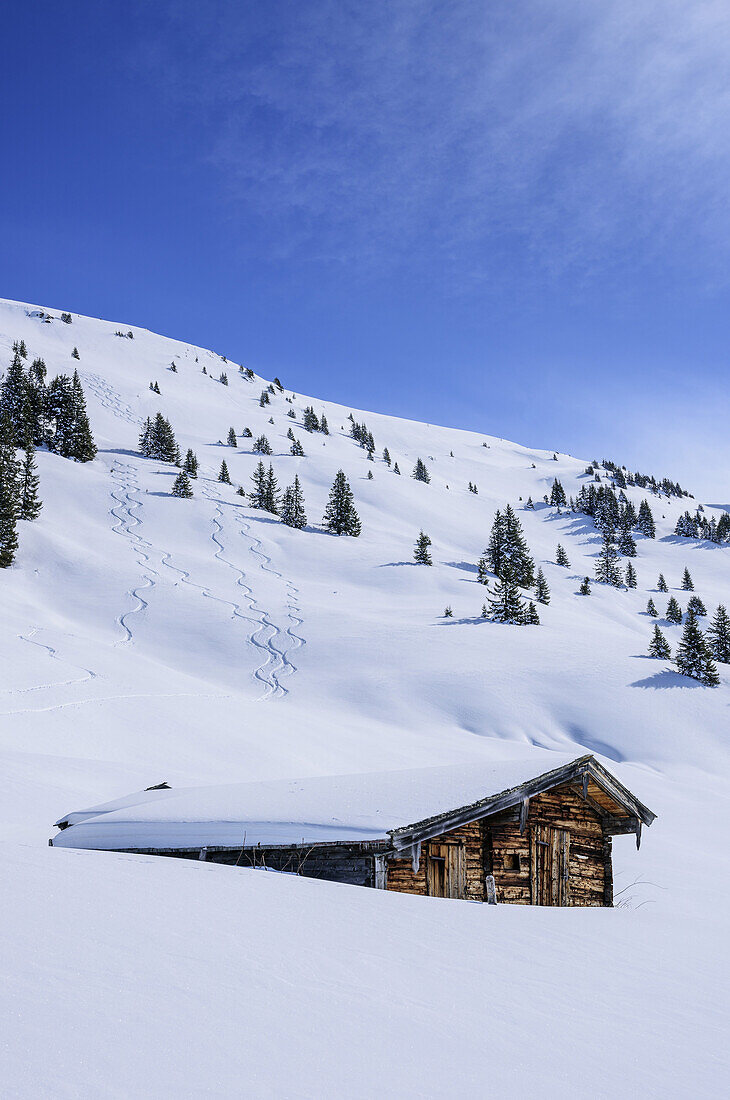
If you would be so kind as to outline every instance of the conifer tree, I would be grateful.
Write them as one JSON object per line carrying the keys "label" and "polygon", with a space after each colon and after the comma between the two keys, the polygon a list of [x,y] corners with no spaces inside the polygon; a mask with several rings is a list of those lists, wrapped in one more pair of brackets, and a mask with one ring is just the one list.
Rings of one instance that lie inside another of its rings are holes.
{"label": "conifer tree", "polygon": [[231,484],[229,472],[225,460],[222,461],[218,477],[219,482],[227,484]]}
{"label": "conifer tree", "polygon": [[566,552],[560,543],[558,544],[556,550],[556,563],[560,566],[568,568],[571,566]]}
{"label": "conifer tree", "polygon": [[302,457],[306,454],[303,449],[303,446],[299,440],[295,438],[291,445],[290,452],[294,456],[298,457]]}
{"label": "conifer tree", "polygon": [[172,495],[181,498],[193,498],[193,490],[186,470],[182,469],[175,479],[172,490]]}
{"label": "conifer tree", "polygon": [[244,428],[241,434],[243,438],[252,438],[252,433],[250,429],[251,428],[245,427]]}
{"label": "conifer tree", "polygon": [[142,455],[146,457],[151,457],[152,451],[152,423],[150,417],[147,417],[139,437],[138,447]]}
{"label": "conifer tree", "polygon": [[702,617],[707,615],[707,611],[703,602],[699,596],[692,596],[689,600],[687,606],[687,613],[695,616],[696,617]]}
{"label": "conifer tree", "polygon": [[265,435],[262,435],[257,438],[253,446],[253,452],[260,454],[267,455],[267,456],[272,454],[272,449]]}
{"label": "conifer tree", "polygon": [[490,610],[490,617],[492,621],[509,624],[524,624],[526,608],[515,579],[509,572],[505,572],[503,576],[498,577],[493,590],[488,592],[488,602]]}
{"label": "conifer tree", "polygon": [[534,503],[531,496],[530,494],[525,504],[525,510],[534,510]]}
{"label": "conifer tree", "polygon": [[237,447],[237,439],[234,427],[230,427],[228,432],[227,441],[228,445],[233,447]]}
{"label": "conifer tree", "polygon": [[579,594],[586,596],[591,594],[590,581],[589,577],[586,576],[581,583],[579,590]]}
{"label": "conifer tree", "polygon": [[323,413],[320,418],[319,425],[319,429],[322,434],[329,435],[329,430],[327,421],[326,417]]}
{"label": "conifer tree", "polygon": [[18,545],[17,528],[18,496],[18,465],[13,437],[13,427],[6,412],[0,423],[0,568],[6,568],[13,564]]}
{"label": "conifer tree", "polygon": [[683,575],[682,583],[681,587],[683,591],[694,591],[694,585],[691,576],[687,567],[685,567]]}
{"label": "conifer tree", "polygon": [[486,556],[482,556],[479,560],[477,566],[477,578],[479,583],[488,584],[490,575],[489,564]]}
{"label": "conifer tree", "polygon": [[452,618],[453,616],[453,610],[450,605],[447,605],[444,611],[444,617]]}
{"label": "conifer tree", "polygon": [[287,437],[290,441],[294,441],[296,438],[291,427],[292,426],[290,426],[287,432]]}
{"label": "conifer tree", "polygon": [[278,483],[274,473],[273,467],[270,463],[266,476],[264,487],[264,506],[265,510],[275,515],[279,513],[280,502],[279,497]]}
{"label": "conifer tree", "polygon": [[302,417],[302,426],[309,432],[318,431],[320,426],[318,419],[312,407],[308,405],[304,410]]}
{"label": "conifer tree", "polygon": [[652,513],[647,500],[643,499],[639,508],[636,529],[649,538],[655,538],[655,525]]}
{"label": "conifer tree", "polygon": [[540,619],[535,605],[532,601],[528,601],[528,604],[524,614],[523,621],[523,625],[540,625]]}
{"label": "conifer tree", "polygon": [[665,619],[669,622],[676,625],[681,624],[683,615],[682,611],[677,601],[673,595],[668,602],[667,609],[665,615]]}
{"label": "conifer tree", "polygon": [[343,471],[339,470],[334,480],[323,520],[324,527],[331,533],[338,535],[359,536],[361,532],[361,523],[355,508],[351,489]]}
{"label": "conifer tree", "polygon": [[412,474],[413,479],[426,483],[430,483],[430,476],[426,466],[419,456]]}
{"label": "conifer tree", "polygon": [[432,566],[432,561],[429,549],[431,545],[431,538],[421,530],[415,544],[414,553],[414,561],[417,563]]}
{"label": "conifer tree", "polygon": [[509,503],[502,514],[496,511],[489,541],[485,553],[491,571],[499,577],[508,573],[518,586],[528,588],[534,585],[534,562],[529,552],[520,521]]}
{"label": "conifer tree", "polygon": [[655,624],[648,651],[648,655],[654,658],[662,659],[666,660],[671,658],[671,649],[669,643],[657,624]]}
{"label": "conifer tree", "polygon": [[183,465],[183,470],[192,478],[197,478],[198,472],[198,461],[196,456],[192,449],[188,449],[185,458]]}
{"label": "conifer tree", "polygon": [[18,353],[22,359],[27,360],[27,350],[25,342],[22,338],[18,345]]}
{"label": "conifer tree", "polygon": [[636,544],[630,529],[627,525],[621,528],[618,545],[619,554],[629,557],[635,557],[637,552],[636,548]]}
{"label": "conifer tree", "polygon": [[554,480],[551,490],[549,503],[553,506],[559,507],[566,504],[566,495],[563,487],[561,483],[558,479],[554,479]]}
{"label": "conifer tree", "polygon": [[657,584],[658,591],[664,593],[668,592],[668,586],[663,574],[660,573]]}
{"label": "conifer tree", "polygon": [[30,382],[25,372],[19,352],[16,350],[0,387],[0,418],[7,415],[11,427],[13,440],[16,447],[22,446],[28,435],[33,433],[30,397]]}
{"label": "conifer tree", "polygon": [[675,660],[679,673],[692,677],[707,686],[717,686],[720,682],[716,667],[709,648],[694,616],[690,614],[687,618],[681,640],[677,648]]}
{"label": "conifer tree", "polygon": [[535,597],[538,602],[544,605],[548,605],[550,601],[550,592],[548,584],[541,568],[539,567],[535,584]]}
{"label": "conifer tree", "polygon": [[398,475],[402,474],[399,468],[398,462],[396,461],[393,468],[393,472]]}
{"label": "conifer tree", "polygon": [[481,614],[481,618],[485,619],[489,619],[489,612],[486,603],[482,605]]}
{"label": "conifer tree", "polygon": [[391,458],[387,446],[383,451],[383,459],[386,464],[390,467],[391,463]]}
{"label": "conifer tree", "polygon": [[597,581],[619,587],[623,583],[618,563],[618,553],[615,546],[613,529],[609,527],[603,530],[603,544],[597,560],[595,573]]}
{"label": "conifer tree", "polygon": [[33,444],[28,441],[20,473],[19,484],[19,495],[18,518],[22,520],[32,521],[41,513],[42,504],[38,496],[39,480],[36,469]]}
{"label": "conifer tree", "polygon": [[254,490],[249,494],[251,506],[258,509],[265,509],[266,505],[266,471],[263,462],[259,461],[257,466],[251,479],[254,485]]}
{"label": "conifer tree", "polygon": [[652,598],[649,598],[647,605],[646,613],[650,616],[656,618],[657,616],[657,612],[656,607]]}
{"label": "conifer tree", "polygon": [[625,583],[627,588],[634,589],[637,587],[637,577],[636,572],[630,560],[627,564],[625,574]]}
{"label": "conifer tree", "polygon": [[71,444],[68,456],[76,461],[84,463],[92,460],[96,457],[97,449],[92,435],[86,410],[85,398],[77,370],[74,373],[71,385]]}
{"label": "conifer tree", "polygon": [[730,617],[723,605],[719,605],[706,634],[707,642],[714,659],[722,663],[730,663]]}
{"label": "conifer tree", "polygon": [[367,479],[369,480],[373,480],[373,473],[371,469],[368,470]]}
{"label": "conifer tree", "polygon": [[304,507],[304,498],[300,483],[296,474],[293,484],[287,487],[284,491],[281,508],[281,519],[286,525],[296,529],[304,529],[307,523],[307,519]]}
{"label": "conifer tree", "polygon": [[79,360],[80,356],[77,347],[74,346],[73,350],[71,354],[74,359]]}

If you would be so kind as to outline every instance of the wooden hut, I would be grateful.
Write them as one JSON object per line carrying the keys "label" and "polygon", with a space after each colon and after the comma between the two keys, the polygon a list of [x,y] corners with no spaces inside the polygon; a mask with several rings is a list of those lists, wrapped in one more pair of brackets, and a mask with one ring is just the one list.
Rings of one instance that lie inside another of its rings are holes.
{"label": "wooden hut", "polygon": [[242,867],[255,867],[400,892],[467,900],[558,906],[611,906],[613,902],[612,836],[632,832],[639,847],[643,825],[650,825],[656,816],[593,756],[587,755],[535,775],[535,759],[512,760],[469,769],[434,769],[294,781],[173,790],[164,785],[62,818],[57,824],[61,832],[50,842],[55,846],[94,848],[207,860]]}

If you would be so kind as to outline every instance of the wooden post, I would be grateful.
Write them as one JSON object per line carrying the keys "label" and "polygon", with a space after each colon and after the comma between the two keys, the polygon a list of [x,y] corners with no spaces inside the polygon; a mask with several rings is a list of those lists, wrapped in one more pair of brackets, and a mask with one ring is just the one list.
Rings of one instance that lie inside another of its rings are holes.
{"label": "wooden post", "polygon": [[520,823],[519,821],[520,834],[524,834],[526,828],[529,810],[529,797],[522,800],[520,808]]}
{"label": "wooden post", "polygon": [[496,888],[494,876],[492,874],[488,874],[485,879],[486,891],[486,900],[488,904],[497,904],[496,893]]}

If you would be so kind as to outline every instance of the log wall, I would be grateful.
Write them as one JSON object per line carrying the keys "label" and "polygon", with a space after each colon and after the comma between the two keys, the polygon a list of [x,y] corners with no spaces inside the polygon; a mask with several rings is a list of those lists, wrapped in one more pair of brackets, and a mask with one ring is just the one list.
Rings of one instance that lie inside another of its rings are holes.
{"label": "log wall", "polygon": [[467,900],[483,901],[485,896],[484,851],[484,834],[481,823],[477,821],[465,825],[449,833],[444,834],[422,845],[419,869],[417,873],[413,872],[411,858],[388,859],[386,888],[393,891],[427,895],[427,862],[429,851],[429,845],[441,846],[464,845],[464,895]]}

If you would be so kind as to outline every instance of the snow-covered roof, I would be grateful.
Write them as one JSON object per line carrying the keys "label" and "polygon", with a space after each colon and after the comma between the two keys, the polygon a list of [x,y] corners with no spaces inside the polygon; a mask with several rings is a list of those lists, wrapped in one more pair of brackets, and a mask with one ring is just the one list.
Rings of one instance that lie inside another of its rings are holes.
{"label": "snow-covered roof", "polygon": [[63,831],[53,839],[54,846],[115,850],[148,850],[344,842],[385,841],[392,832],[492,798],[575,762],[575,758],[550,754],[536,759],[534,752],[528,757],[491,762],[482,765],[456,766],[192,788],[147,790],[65,816],[56,823]]}

